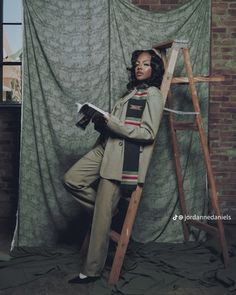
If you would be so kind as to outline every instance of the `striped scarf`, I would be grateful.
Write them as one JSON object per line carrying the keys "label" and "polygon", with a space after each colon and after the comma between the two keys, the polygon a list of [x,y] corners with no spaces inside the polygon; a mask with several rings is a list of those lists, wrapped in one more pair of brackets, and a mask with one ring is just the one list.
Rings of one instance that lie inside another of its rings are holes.
{"label": "striped scarf", "polygon": [[[135,190],[137,186],[138,182],[139,159],[140,151],[140,144],[133,141],[125,140],[124,143],[124,157],[122,177],[121,186],[122,189]],[[148,95],[147,91],[143,91],[139,90],[135,94],[128,102],[127,110],[126,114],[125,125],[134,127],[138,128],[141,124],[142,117],[146,102],[146,99]]]}

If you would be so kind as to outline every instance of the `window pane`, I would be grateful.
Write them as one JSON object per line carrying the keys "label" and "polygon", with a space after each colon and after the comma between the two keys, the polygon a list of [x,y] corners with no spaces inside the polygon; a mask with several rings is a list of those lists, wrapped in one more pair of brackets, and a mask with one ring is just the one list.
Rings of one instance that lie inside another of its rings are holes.
{"label": "window pane", "polygon": [[4,0],[3,3],[3,22],[22,22],[22,0]]}
{"label": "window pane", "polygon": [[[19,55],[22,50],[22,25],[4,25],[3,28],[3,32],[4,36],[3,41],[3,57],[4,59],[8,57],[9,62],[11,59],[15,60],[17,59],[17,55]],[[7,59],[5,60],[6,62],[7,60]]]}
{"label": "window pane", "polygon": [[3,66],[3,97],[2,95],[3,101],[10,102],[21,102],[21,88],[22,90],[21,83],[21,66]]}

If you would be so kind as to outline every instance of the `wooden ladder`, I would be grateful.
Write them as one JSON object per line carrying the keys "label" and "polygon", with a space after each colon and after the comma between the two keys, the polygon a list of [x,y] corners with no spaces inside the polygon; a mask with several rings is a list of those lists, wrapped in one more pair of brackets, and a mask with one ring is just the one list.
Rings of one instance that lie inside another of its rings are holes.
{"label": "wooden ladder", "polygon": [[[203,121],[200,112],[199,102],[196,89],[195,84],[199,82],[223,81],[225,79],[220,76],[216,77],[204,76],[193,77],[192,67],[190,57],[187,40],[172,40],[153,46],[153,47],[161,52],[165,67],[165,72],[161,87],[161,91],[165,102],[171,100],[170,88],[171,84],[189,84],[190,91],[195,114],[195,122],[175,122],[172,114],[169,115],[169,120],[174,154],[179,197],[180,212],[183,216],[187,216],[187,212],[184,193],[182,172],[176,132],[176,130],[194,130],[198,132],[207,172],[209,184],[211,203],[215,216],[221,216],[221,213],[218,201],[214,175],[213,174],[205,131],[203,125]],[[114,284],[118,281],[124,258],[128,245],[136,215],[142,192],[142,187],[138,185],[136,189],[132,194],[130,199],[128,208],[122,229],[121,234],[111,231],[110,235],[112,240],[118,243],[109,278],[109,284]],[[182,222],[184,238],[187,242],[189,239],[189,227],[194,226],[203,230],[215,236],[219,239],[223,255],[224,264],[227,266],[229,261],[228,251],[224,231],[223,223],[221,219],[216,218],[216,223],[217,227],[195,220],[185,220],[183,217]],[[187,75],[187,77],[177,77],[173,78],[174,71],[180,50],[183,53],[184,63]],[[170,49],[169,58],[166,57],[166,49]]]}

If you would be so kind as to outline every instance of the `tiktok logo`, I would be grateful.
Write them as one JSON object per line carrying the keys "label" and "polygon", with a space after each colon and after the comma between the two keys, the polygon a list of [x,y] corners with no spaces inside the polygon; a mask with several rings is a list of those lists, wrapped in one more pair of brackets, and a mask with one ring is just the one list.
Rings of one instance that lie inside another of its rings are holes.
{"label": "tiktok logo", "polygon": [[[183,215],[179,215],[175,214],[172,218],[174,221],[179,220],[183,220],[184,218],[184,216]],[[186,219],[185,220],[186,222]]]}

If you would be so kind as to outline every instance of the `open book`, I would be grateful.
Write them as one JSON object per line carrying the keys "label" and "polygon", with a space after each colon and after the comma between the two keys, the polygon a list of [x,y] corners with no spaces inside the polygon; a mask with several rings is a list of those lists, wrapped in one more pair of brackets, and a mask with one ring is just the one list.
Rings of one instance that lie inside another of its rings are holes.
{"label": "open book", "polygon": [[92,119],[96,116],[103,116],[108,114],[108,113],[99,108],[94,105],[90,103],[83,103],[85,104],[76,103],[77,107],[77,119],[76,126],[81,128],[84,129],[85,129]]}

